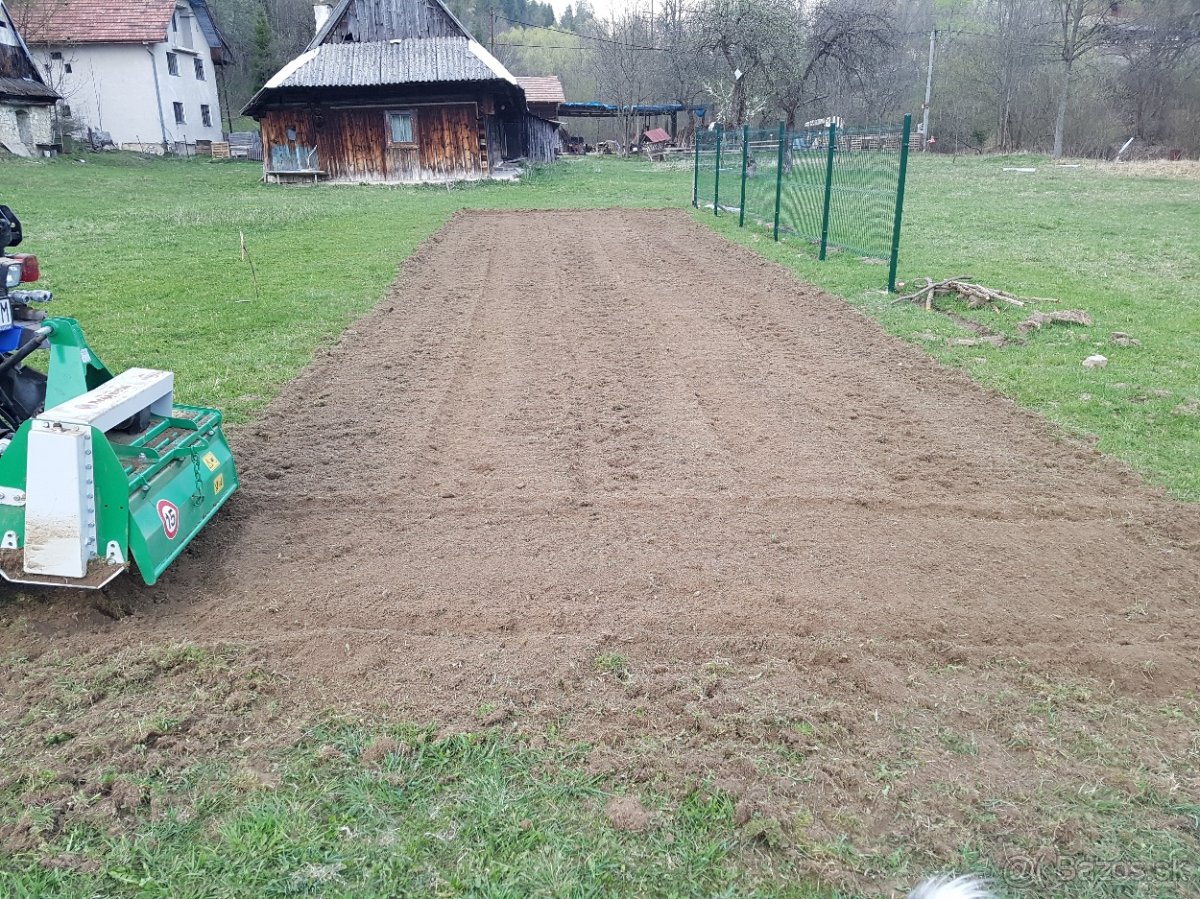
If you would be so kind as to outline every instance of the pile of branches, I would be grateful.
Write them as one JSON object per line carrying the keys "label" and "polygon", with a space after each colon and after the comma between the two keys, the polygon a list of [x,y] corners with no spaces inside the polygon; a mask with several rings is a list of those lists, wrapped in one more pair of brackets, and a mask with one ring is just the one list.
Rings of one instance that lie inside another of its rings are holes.
{"label": "pile of branches", "polygon": [[[972,281],[971,276],[965,275],[934,282],[931,278],[924,278],[925,285],[915,292],[898,298],[895,303],[908,302],[924,306],[927,311],[937,311],[949,315],[973,330],[995,334],[968,320],[963,319],[951,311],[938,308],[934,299],[940,296],[954,295],[964,300],[969,309],[979,309],[989,307],[999,314],[1004,305],[1026,308],[1035,303],[1057,303],[1061,301],[1053,298],[1021,297]],[[1067,310],[1042,312],[1031,309],[1029,316],[1015,326],[1019,334],[1025,335],[1032,330],[1039,330],[1045,325],[1055,323],[1066,323],[1092,326],[1093,320],[1085,310]]]}
{"label": "pile of branches", "polygon": [[936,282],[929,278],[925,278],[925,286],[914,293],[897,298],[896,303],[907,302],[918,304],[924,304],[927,311],[934,309],[934,297],[955,294],[966,300],[969,308],[976,309],[999,303],[1003,303],[1022,308],[1032,303],[1058,303],[1058,299],[1032,297],[1020,298],[1004,291],[995,289],[972,281],[968,274]]}

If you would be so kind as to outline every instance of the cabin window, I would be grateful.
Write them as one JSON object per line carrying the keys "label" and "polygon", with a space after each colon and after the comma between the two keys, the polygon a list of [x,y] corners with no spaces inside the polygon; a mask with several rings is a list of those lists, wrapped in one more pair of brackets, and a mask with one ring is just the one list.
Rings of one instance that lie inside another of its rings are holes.
{"label": "cabin window", "polygon": [[396,147],[411,147],[416,145],[415,128],[415,111],[411,110],[389,111],[387,115],[389,146]]}
{"label": "cabin window", "polygon": [[202,59],[198,58],[194,58],[194,70],[196,79],[202,81],[206,80],[206,77]]}
{"label": "cabin window", "polygon": [[64,73],[72,73],[73,69],[71,63],[64,63]]}
{"label": "cabin window", "polygon": [[64,103],[61,107],[61,116],[64,118],[71,118],[72,114],[71,107]]}
{"label": "cabin window", "polygon": [[178,55],[172,52],[167,52],[166,56],[167,62],[168,73],[173,76],[179,76]]}
{"label": "cabin window", "polygon": [[173,107],[175,123],[178,124],[185,124],[184,108],[182,102],[174,102]]}
{"label": "cabin window", "polygon": [[204,127],[212,127],[212,121],[210,105],[200,105],[202,123]]}
{"label": "cabin window", "polygon": [[61,61],[63,57],[61,51],[52,51],[50,54],[50,59],[54,61]]}

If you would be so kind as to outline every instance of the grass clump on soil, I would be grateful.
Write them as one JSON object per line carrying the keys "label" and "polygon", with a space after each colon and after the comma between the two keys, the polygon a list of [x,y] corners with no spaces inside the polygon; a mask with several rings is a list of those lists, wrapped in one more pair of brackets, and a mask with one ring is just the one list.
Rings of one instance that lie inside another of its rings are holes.
{"label": "grass clump on soil", "polygon": [[[38,848],[0,858],[0,882],[6,896],[268,896],[383,897],[399,895],[445,896],[734,895],[816,897],[833,893],[786,882],[754,858],[753,848],[731,837],[734,803],[717,792],[696,792],[632,826],[627,804],[610,801],[604,783],[582,771],[574,754],[537,751],[497,735],[459,734],[437,739],[429,729],[393,729],[382,735],[354,724],[332,723],[308,731],[266,775],[248,779],[233,760],[197,764],[167,777],[151,774],[110,784],[102,804],[111,809],[110,819],[60,825],[51,800],[21,811],[16,796],[29,782],[0,792],[0,808],[23,817]],[[391,751],[374,751],[385,742]]]}
{"label": "grass clump on soil", "polygon": [[1116,696],[1100,685],[1049,680],[1014,664],[932,673],[920,685],[925,701],[894,718],[877,719],[866,706],[804,696],[756,731],[736,708],[699,717],[718,747],[736,745],[753,777],[712,776],[701,766],[673,776],[659,748],[640,742],[604,747],[578,743],[522,712],[496,726],[455,731],[298,709],[285,680],[261,669],[242,649],[187,645],[130,649],[111,657],[13,657],[0,662],[0,747],[7,764],[0,785],[0,895],[17,897],[384,896],[644,896],[857,897],[904,890],[935,869],[975,870],[995,877],[1011,896],[1192,896],[1200,874],[1194,772],[1200,708],[1192,698],[1156,703]]}

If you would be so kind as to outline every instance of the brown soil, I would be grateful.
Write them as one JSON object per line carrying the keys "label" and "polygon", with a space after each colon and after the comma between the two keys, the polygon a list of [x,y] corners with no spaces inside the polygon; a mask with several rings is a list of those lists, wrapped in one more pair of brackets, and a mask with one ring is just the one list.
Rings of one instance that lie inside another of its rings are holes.
{"label": "brown soil", "polygon": [[649,828],[650,817],[640,800],[635,797],[614,796],[609,800],[605,812],[612,827],[618,830],[634,832],[643,832]]}
{"label": "brown soil", "polygon": [[[461,214],[414,257],[385,301],[287,387],[257,424],[234,434],[243,488],[155,589],[123,577],[97,605],[77,594],[33,590],[8,610],[0,650],[106,654],[143,644],[245,644],[257,663],[288,677],[290,696],[312,708],[358,706],[453,728],[500,725],[535,735],[551,720],[595,745],[590,767],[644,780],[665,769],[687,777],[716,776],[748,820],[770,806],[762,767],[750,757],[763,747],[809,770],[790,787],[809,804],[859,802],[859,823],[831,823],[829,829],[880,834],[867,738],[883,721],[949,721],[984,736],[970,778],[1036,789],[1030,763],[985,750],[1008,745],[979,696],[1002,695],[1012,684],[1077,679],[1143,701],[1193,687],[1200,658],[1200,515],[1146,488],[1136,476],[882,331],[843,301],[819,292],[676,212],[609,211]],[[957,781],[946,802],[971,803],[968,786]]]}

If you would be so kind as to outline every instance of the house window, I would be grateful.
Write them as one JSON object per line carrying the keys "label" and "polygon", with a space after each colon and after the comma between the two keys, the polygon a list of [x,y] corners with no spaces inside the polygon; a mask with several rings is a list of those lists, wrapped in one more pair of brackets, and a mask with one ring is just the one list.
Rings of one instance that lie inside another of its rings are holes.
{"label": "house window", "polygon": [[181,10],[177,10],[175,19],[178,19],[177,36],[176,43],[180,46],[188,49],[192,48],[192,40],[191,17],[186,11]]}
{"label": "house window", "polygon": [[202,81],[206,80],[206,77],[203,62],[201,58],[194,58],[194,70],[196,79]]}
{"label": "house window", "polygon": [[204,127],[212,127],[212,121],[210,105],[200,105],[202,123]]}
{"label": "house window", "polygon": [[168,72],[170,75],[179,76],[178,58],[177,54],[168,51],[166,55]]}
{"label": "house window", "polygon": [[64,118],[72,118],[72,113],[70,105],[63,104],[61,107],[61,116]]}
{"label": "house window", "polygon": [[73,69],[71,63],[64,63],[64,73],[72,73]]}
{"label": "house window", "polygon": [[387,113],[389,146],[416,146],[415,127],[415,111],[409,110],[393,111]]}
{"label": "house window", "polygon": [[174,102],[173,107],[175,123],[178,124],[185,124],[184,109],[182,102]]}
{"label": "house window", "polygon": [[61,51],[52,51],[50,54],[50,59],[53,61],[61,61],[63,57]]}

